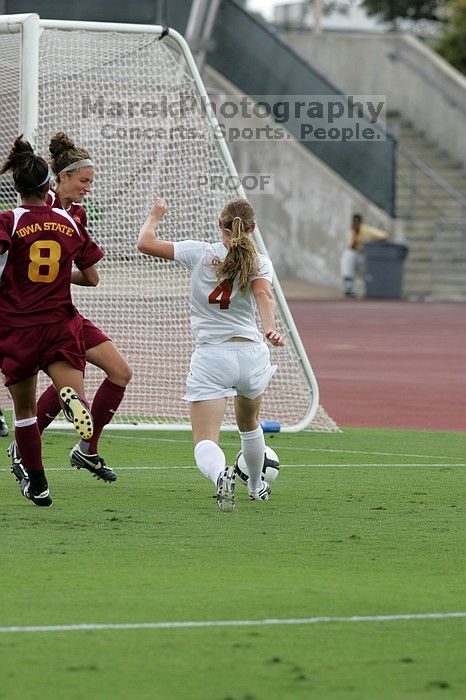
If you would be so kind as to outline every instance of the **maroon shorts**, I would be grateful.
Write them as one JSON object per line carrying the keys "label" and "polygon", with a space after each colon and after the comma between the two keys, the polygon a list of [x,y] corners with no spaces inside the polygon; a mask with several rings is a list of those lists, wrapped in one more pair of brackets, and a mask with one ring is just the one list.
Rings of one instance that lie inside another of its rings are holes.
{"label": "maroon shorts", "polygon": [[48,365],[57,360],[67,360],[74,368],[84,371],[85,363],[85,349],[82,328],[82,320],[80,316],[72,316],[59,323],[55,323],[19,328],[0,326],[0,347],[1,369],[5,377],[5,386],[17,383],[36,374],[41,370],[47,373]]}
{"label": "maroon shorts", "polygon": [[84,344],[86,351],[91,349],[101,344],[110,340],[110,338],[104,334],[102,330],[97,327],[92,321],[81,316],[83,331]]}

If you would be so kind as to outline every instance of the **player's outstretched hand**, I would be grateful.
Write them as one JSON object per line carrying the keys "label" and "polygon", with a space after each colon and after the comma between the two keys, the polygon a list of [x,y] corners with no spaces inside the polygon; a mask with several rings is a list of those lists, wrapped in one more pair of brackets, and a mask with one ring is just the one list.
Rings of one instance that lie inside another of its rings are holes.
{"label": "player's outstretched hand", "polygon": [[282,346],[284,345],[284,341],[283,337],[278,331],[274,330],[269,330],[265,335],[266,338],[271,345],[276,346]]}
{"label": "player's outstretched hand", "polygon": [[153,202],[151,212],[151,216],[154,216],[157,220],[161,220],[167,212],[167,206],[165,200],[161,197],[156,194],[154,194]]}

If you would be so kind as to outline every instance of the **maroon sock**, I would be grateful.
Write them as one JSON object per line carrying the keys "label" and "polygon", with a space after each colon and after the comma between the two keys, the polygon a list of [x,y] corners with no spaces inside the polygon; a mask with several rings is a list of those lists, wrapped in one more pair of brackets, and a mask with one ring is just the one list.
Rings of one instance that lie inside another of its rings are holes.
{"label": "maroon sock", "polygon": [[104,427],[112,420],[115,413],[120,405],[123,398],[126,388],[115,384],[107,378],[105,378],[96,393],[92,404],[91,411],[94,426],[92,438],[88,441],[89,445],[89,454],[95,454],[98,452],[97,447],[100,436]]}
{"label": "maroon sock", "polygon": [[37,417],[39,430],[41,434],[61,411],[61,403],[57,391],[52,383],[40,396],[37,403]]}
{"label": "maroon sock", "polygon": [[41,435],[39,430],[37,420],[33,424],[25,426],[19,426],[15,425],[15,438],[20,455],[24,466],[29,475],[36,476],[40,473],[45,471],[42,463],[41,442]]}

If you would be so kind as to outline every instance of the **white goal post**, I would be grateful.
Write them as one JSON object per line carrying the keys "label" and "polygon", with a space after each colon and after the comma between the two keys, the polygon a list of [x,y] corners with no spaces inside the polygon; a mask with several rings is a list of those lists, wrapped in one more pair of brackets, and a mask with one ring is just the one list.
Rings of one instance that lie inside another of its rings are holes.
{"label": "white goal post", "polygon": [[[44,20],[35,14],[0,16],[0,40],[2,60],[0,66],[0,156],[3,160],[17,134],[22,133],[34,144],[40,154],[46,157],[50,136],[60,129],[70,134],[76,144],[89,150],[97,170],[92,194],[85,201],[91,235],[107,254],[99,264],[101,282],[97,288],[73,287],[73,297],[79,310],[109,335],[133,368],[134,376],[111,427],[189,429],[189,406],[181,398],[192,349],[188,307],[189,273],[176,264],[142,256],[135,248],[137,234],[149,210],[153,191],[165,196],[169,209],[160,234],[171,240],[189,238],[218,241],[217,218],[226,201],[236,195],[245,195],[204,86],[186,41],[177,31],[159,26]],[[286,339],[286,348],[272,349],[272,360],[280,366],[264,397],[261,419],[279,421],[283,431],[338,429],[320,405],[318,386],[278,280],[273,284],[278,310],[279,326]],[[0,178],[0,208],[16,207],[16,195],[7,177]],[[91,398],[104,376],[96,367],[86,367],[86,394]],[[235,182],[235,191],[202,187],[216,174]],[[268,254],[258,227],[254,238],[259,251]],[[233,427],[235,414],[229,405],[225,429]],[[39,390],[47,385],[47,378],[41,376]]]}

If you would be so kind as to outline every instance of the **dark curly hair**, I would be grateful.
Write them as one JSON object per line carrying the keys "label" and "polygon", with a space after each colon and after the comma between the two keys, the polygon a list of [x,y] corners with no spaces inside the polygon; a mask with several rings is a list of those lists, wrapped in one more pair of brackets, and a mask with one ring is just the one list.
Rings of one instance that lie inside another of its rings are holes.
{"label": "dark curly hair", "polygon": [[29,196],[35,194],[43,194],[47,192],[49,187],[49,181],[47,177],[49,170],[47,162],[41,157],[35,154],[31,144],[20,135],[16,138],[14,143],[7,158],[0,169],[0,174],[5,174],[11,170],[16,190],[23,196]]}
{"label": "dark curly hair", "polygon": [[64,131],[59,131],[52,136],[49,144],[50,160],[51,169],[56,177],[59,178],[59,173],[66,167],[78,161],[91,158],[88,151],[83,148],[77,147],[69,136]]}

